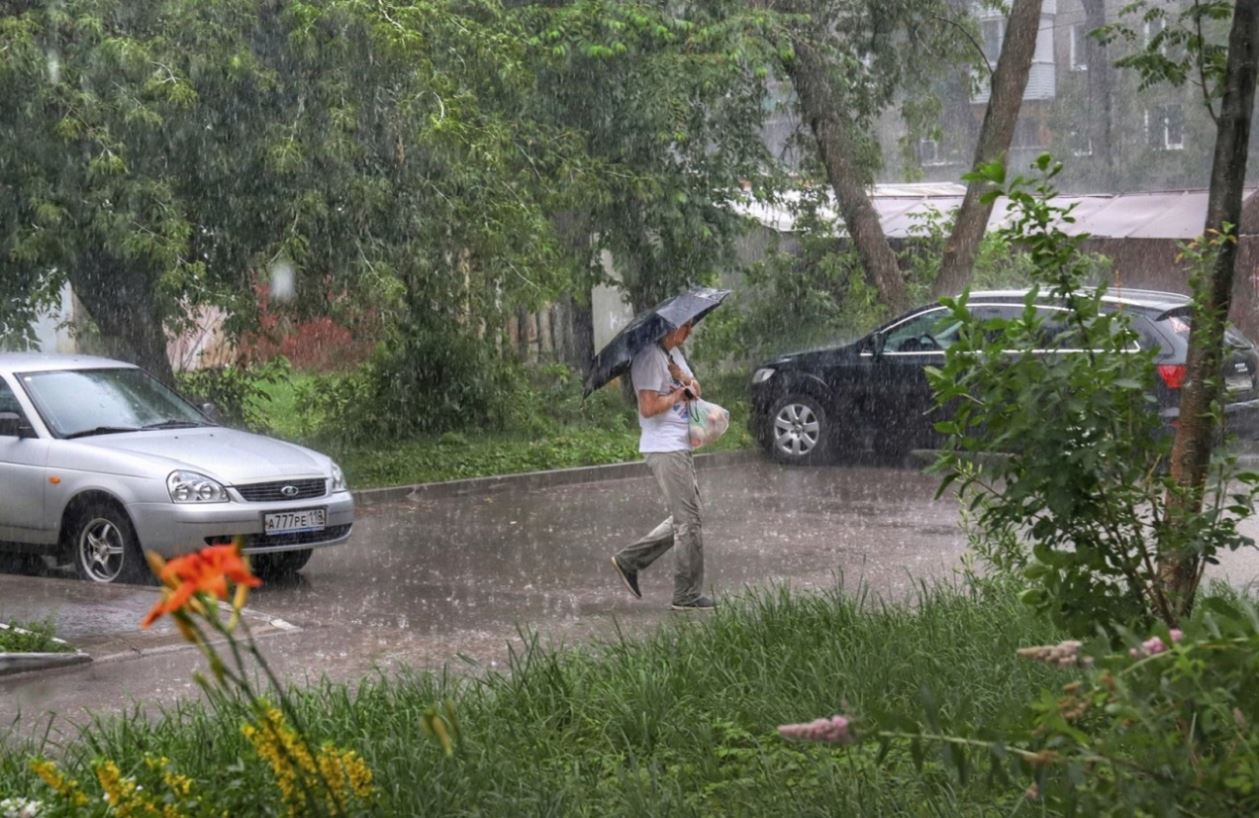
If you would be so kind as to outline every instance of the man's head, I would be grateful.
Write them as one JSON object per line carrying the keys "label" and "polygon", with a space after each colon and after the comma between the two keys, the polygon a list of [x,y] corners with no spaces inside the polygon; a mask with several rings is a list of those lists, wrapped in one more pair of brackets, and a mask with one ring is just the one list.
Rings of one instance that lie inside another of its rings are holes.
{"label": "man's head", "polygon": [[694,321],[689,321],[666,333],[662,341],[662,345],[667,349],[671,349],[680,345],[685,342],[693,327]]}

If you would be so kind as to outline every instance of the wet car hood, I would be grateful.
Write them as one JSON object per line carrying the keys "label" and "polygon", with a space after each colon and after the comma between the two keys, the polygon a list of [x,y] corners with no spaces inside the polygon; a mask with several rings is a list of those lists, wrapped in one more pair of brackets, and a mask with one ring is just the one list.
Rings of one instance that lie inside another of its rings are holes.
{"label": "wet car hood", "polygon": [[272,438],[222,427],[213,427],[99,435],[74,441],[92,447],[141,456],[163,469],[185,468],[202,472],[225,483],[234,485],[291,478],[328,476],[331,464],[327,457],[302,447]]}
{"label": "wet car hood", "polygon": [[794,352],[781,355],[761,365],[765,367],[809,366],[839,359],[853,358],[859,355],[864,338],[856,341]]}

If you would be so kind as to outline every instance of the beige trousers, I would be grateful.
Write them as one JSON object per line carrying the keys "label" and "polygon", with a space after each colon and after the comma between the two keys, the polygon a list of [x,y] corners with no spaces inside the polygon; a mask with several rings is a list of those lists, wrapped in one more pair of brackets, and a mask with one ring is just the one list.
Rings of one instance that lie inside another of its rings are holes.
{"label": "beige trousers", "polygon": [[704,568],[700,498],[692,451],[683,451],[645,454],[645,459],[656,480],[671,515],[641,538],[618,552],[617,559],[625,569],[637,572],[646,568],[675,545],[675,581],[673,602],[683,604],[692,602],[702,594]]}

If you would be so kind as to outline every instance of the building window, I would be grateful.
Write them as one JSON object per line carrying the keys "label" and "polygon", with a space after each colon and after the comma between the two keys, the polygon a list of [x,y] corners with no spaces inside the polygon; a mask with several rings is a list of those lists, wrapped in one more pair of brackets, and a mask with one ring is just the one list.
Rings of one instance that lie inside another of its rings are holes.
{"label": "building window", "polygon": [[937,165],[944,164],[940,156],[939,144],[937,140],[929,138],[923,138],[918,141],[917,152],[919,163],[924,166]]}
{"label": "building window", "polygon": [[1044,133],[1039,119],[1032,117],[1020,117],[1016,123],[1015,129],[1012,140],[1012,148],[1031,149],[1045,147]]}
{"label": "building window", "polygon": [[1005,20],[1001,18],[995,18],[981,21],[981,29],[983,52],[990,65],[995,67],[999,59],[1004,35]]}
{"label": "building window", "polygon": [[1069,138],[1069,147],[1072,155],[1076,157],[1087,157],[1093,155],[1093,145],[1090,135],[1086,129],[1075,128],[1070,131]]}
{"label": "building window", "polygon": [[1168,105],[1145,111],[1145,125],[1150,147],[1156,150],[1176,151],[1184,149],[1184,120],[1183,109],[1178,105]]}
{"label": "building window", "polygon": [[1086,71],[1088,67],[1087,56],[1088,34],[1086,26],[1082,24],[1076,24],[1071,27],[1069,43],[1069,63],[1071,71]]}

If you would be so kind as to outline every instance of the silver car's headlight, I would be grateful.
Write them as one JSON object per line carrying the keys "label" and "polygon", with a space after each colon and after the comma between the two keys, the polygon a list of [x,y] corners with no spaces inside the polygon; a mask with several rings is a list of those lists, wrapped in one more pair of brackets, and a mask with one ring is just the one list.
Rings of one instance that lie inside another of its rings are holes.
{"label": "silver car's headlight", "polygon": [[341,468],[335,462],[331,464],[332,477],[331,492],[347,490],[347,483]]}
{"label": "silver car's headlight", "polygon": [[202,474],[190,471],[174,471],[167,477],[167,486],[171,500],[175,503],[215,503],[228,502],[229,498],[225,489],[220,483]]}
{"label": "silver car's headlight", "polygon": [[775,369],[771,367],[766,367],[756,370],[752,378],[752,382],[754,385],[763,383],[769,380],[775,373]]}

